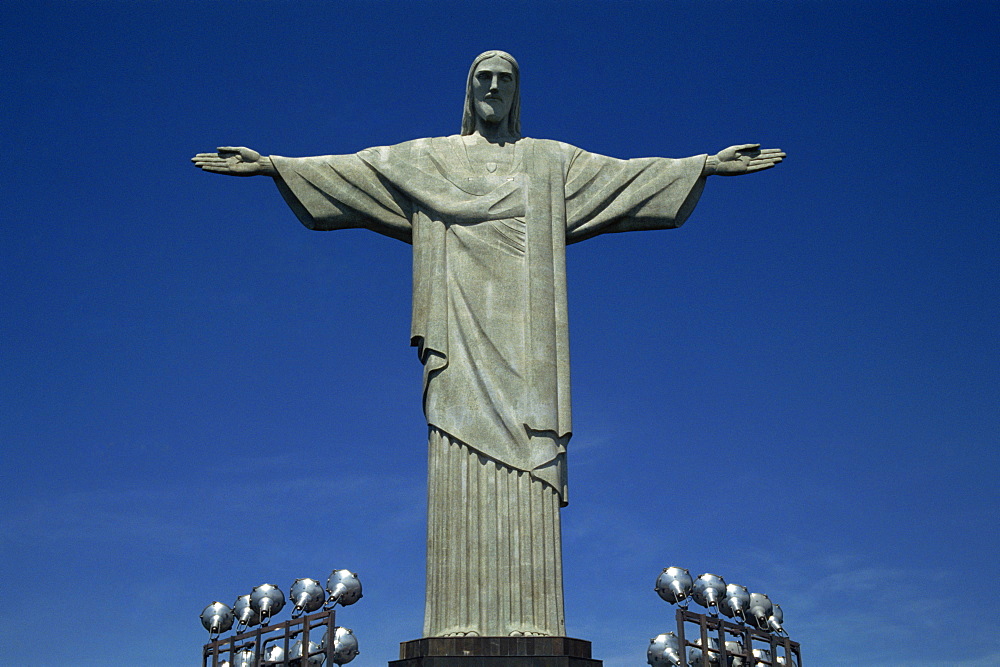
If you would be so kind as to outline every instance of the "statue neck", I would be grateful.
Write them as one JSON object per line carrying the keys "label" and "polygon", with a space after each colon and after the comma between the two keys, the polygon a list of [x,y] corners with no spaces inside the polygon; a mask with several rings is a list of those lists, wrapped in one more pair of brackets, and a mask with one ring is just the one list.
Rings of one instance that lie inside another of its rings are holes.
{"label": "statue neck", "polygon": [[498,144],[515,141],[516,137],[511,136],[507,130],[506,118],[499,122],[490,122],[478,117],[476,118],[476,129],[473,134],[481,137],[490,143]]}

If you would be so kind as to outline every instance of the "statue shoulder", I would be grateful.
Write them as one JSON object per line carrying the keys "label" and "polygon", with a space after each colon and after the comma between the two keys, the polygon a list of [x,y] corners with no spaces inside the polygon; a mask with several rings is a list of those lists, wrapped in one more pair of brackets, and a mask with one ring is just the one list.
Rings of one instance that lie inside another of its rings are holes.
{"label": "statue shoulder", "polygon": [[361,153],[375,154],[384,158],[393,157],[413,157],[426,154],[430,152],[440,151],[460,147],[461,138],[458,134],[449,136],[419,138],[391,145],[367,148]]}
{"label": "statue shoulder", "polygon": [[570,144],[564,142],[547,139],[543,139],[524,138],[520,141],[528,142],[533,146],[535,151],[548,154],[554,157],[565,158],[572,158],[583,151],[578,148]]}

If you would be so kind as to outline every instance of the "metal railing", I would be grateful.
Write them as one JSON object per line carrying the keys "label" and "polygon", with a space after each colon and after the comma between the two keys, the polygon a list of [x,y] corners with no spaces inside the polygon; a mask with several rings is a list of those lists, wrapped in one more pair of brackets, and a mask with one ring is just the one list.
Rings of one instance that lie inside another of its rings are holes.
{"label": "metal railing", "polygon": [[[680,648],[680,667],[712,667],[717,664],[730,665],[730,657],[743,658],[744,667],[769,666],[802,667],[801,646],[786,636],[781,636],[746,625],[729,622],[718,617],[693,612],[679,607],[676,611],[677,635]],[[688,648],[701,650],[701,658],[694,663],[688,663]],[[698,625],[697,642],[688,640],[687,625]],[[742,647],[741,652],[727,650],[726,641],[737,640]],[[754,648],[759,650],[766,644],[767,655],[754,655]],[[712,660],[710,654],[722,654],[720,659]],[[718,641],[717,647],[711,645],[710,636]]]}
{"label": "metal railing", "polygon": [[[259,627],[230,637],[217,639],[204,645],[202,667],[221,667],[225,660],[233,667],[245,663],[250,667],[268,666],[273,667],[309,664],[309,657],[322,655],[325,665],[334,665],[335,610],[329,609],[291,619],[274,625]],[[265,653],[274,645],[281,645],[280,659],[272,661],[265,660]],[[301,641],[302,655],[290,658],[290,646],[297,640]],[[253,657],[249,663],[237,661],[239,654],[247,650],[252,651]],[[315,642],[318,646],[325,635],[326,640],[319,650],[309,651],[310,642]]]}

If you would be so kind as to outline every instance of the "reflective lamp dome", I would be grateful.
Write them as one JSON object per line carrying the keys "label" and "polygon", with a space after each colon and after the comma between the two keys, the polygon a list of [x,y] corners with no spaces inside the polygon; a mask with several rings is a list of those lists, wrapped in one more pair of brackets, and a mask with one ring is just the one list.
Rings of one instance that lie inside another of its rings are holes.
{"label": "reflective lamp dome", "polygon": [[246,648],[237,652],[234,658],[232,665],[234,667],[256,667],[256,657],[253,650]]}
{"label": "reflective lamp dome", "polygon": [[772,616],[773,606],[767,595],[759,593],[751,593],[747,620],[750,624],[759,629],[765,631],[769,630],[769,618]]}
{"label": "reflective lamp dome", "polygon": [[325,600],[325,591],[319,582],[311,578],[300,578],[295,580],[290,589],[290,598],[295,608],[295,612],[303,612],[308,613],[319,609],[323,604]]}
{"label": "reflective lamp dome", "polygon": [[724,596],[726,592],[726,582],[720,577],[711,573],[706,573],[699,576],[693,585],[692,592],[692,596],[695,601],[702,606],[710,609],[717,606],[719,602]]}
{"label": "reflective lamp dome", "polygon": [[234,621],[234,617],[231,609],[226,605],[220,602],[216,601],[204,608],[201,614],[201,621],[203,626],[213,635],[218,635],[231,629]]}
{"label": "reflective lamp dome", "polygon": [[252,607],[250,601],[251,595],[247,594],[238,597],[233,607],[233,612],[237,622],[237,627],[251,627],[260,623],[260,615]]}
{"label": "reflective lamp dome", "polygon": [[269,646],[263,651],[264,663],[271,663],[282,664],[284,661],[284,649],[282,645],[277,643]]}
{"label": "reflective lamp dome", "polygon": [[331,607],[338,603],[342,606],[347,606],[356,603],[362,596],[362,588],[359,580],[357,574],[345,569],[333,570],[329,577],[326,585],[326,589],[329,594],[329,603]]}
{"label": "reflective lamp dome", "polygon": [[779,605],[773,603],[771,614],[768,619],[768,624],[771,630],[777,633],[784,633],[783,622],[783,613]]}
{"label": "reflective lamp dome", "polygon": [[[708,637],[708,643],[709,649],[714,649],[707,651],[709,664],[713,667],[719,667],[723,666],[721,653],[718,650],[718,640],[713,637]],[[688,649],[688,664],[693,667],[702,667],[703,663],[703,652],[701,648],[701,639],[700,637],[694,642],[698,645],[698,649],[693,647]]]}
{"label": "reflective lamp dome", "polygon": [[250,607],[259,614],[262,624],[266,624],[268,619],[279,613],[284,606],[285,602],[284,595],[280,589],[270,584],[263,584],[254,588],[250,595]]}
{"label": "reflective lamp dome", "polygon": [[303,644],[301,640],[297,640],[292,646],[289,651],[289,660],[288,662],[291,667],[319,667],[324,662],[325,656],[320,652],[320,647],[316,642],[310,641],[308,644],[308,653],[310,654],[303,662]]}
{"label": "reflective lamp dome", "polygon": [[676,635],[672,632],[658,635],[650,640],[650,645],[647,651],[647,663],[653,667],[678,666],[681,664],[681,657],[679,641]]}
{"label": "reflective lamp dome", "polygon": [[[351,662],[359,653],[358,642],[351,629],[340,627],[334,628],[333,652],[332,659],[335,664],[345,664]],[[327,646],[327,636],[325,632],[320,645],[325,652]]]}
{"label": "reflective lamp dome", "polygon": [[718,603],[719,611],[726,616],[732,618],[746,619],[750,601],[750,595],[747,589],[742,585],[730,583],[726,585],[725,594]]}
{"label": "reflective lamp dome", "polygon": [[743,657],[744,649],[743,644],[737,641],[725,641],[725,647],[727,655],[728,667],[746,667],[746,661]]}
{"label": "reflective lamp dome", "polygon": [[688,569],[677,567],[668,567],[663,570],[657,579],[655,589],[661,598],[672,604],[677,604],[687,599],[691,593],[693,581]]}

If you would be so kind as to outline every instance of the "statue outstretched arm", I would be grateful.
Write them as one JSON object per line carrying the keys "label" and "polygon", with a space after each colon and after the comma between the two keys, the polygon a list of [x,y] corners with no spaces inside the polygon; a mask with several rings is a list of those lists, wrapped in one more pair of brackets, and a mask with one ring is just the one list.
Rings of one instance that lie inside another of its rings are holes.
{"label": "statue outstretched arm", "polygon": [[787,155],[779,149],[760,149],[760,144],[745,144],[732,146],[721,151],[717,155],[708,157],[704,168],[703,175],[715,175],[730,176],[741,175],[772,168],[782,161]]}
{"label": "statue outstretched arm", "polygon": [[258,175],[277,176],[278,174],[268,156],[261,156],[258,152],[246,147],[218,147],[218,153],[199,153],[191,159],[195,166],[205,171],[209,172],[241,177]]}

